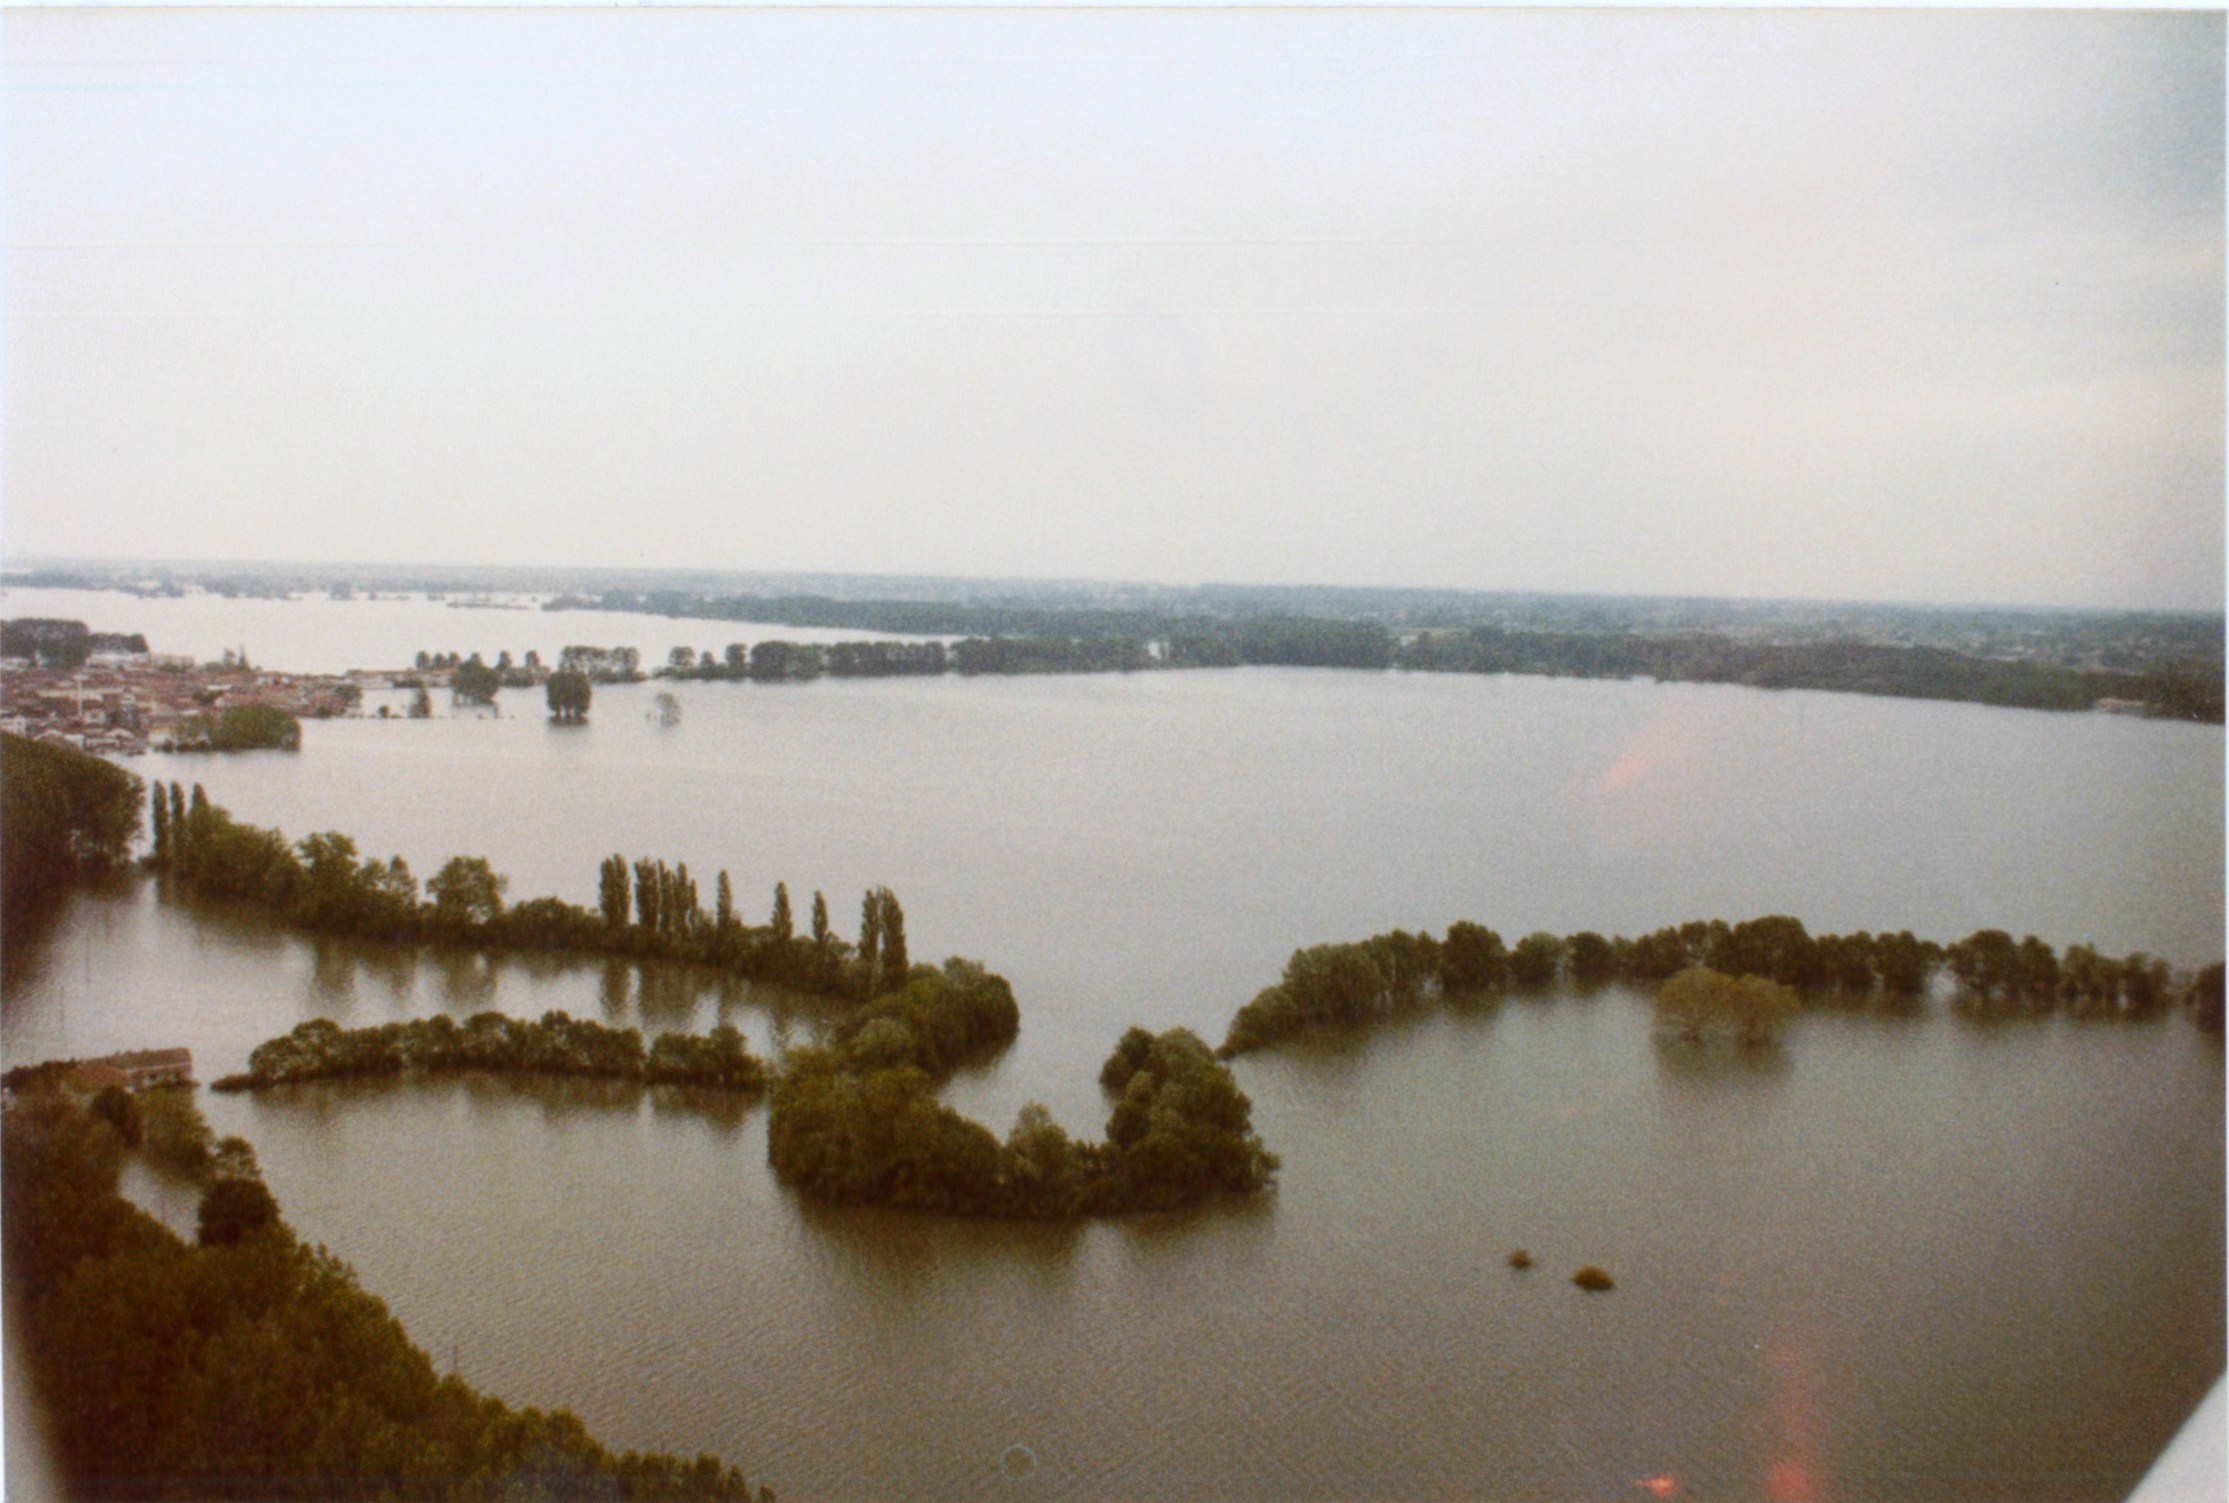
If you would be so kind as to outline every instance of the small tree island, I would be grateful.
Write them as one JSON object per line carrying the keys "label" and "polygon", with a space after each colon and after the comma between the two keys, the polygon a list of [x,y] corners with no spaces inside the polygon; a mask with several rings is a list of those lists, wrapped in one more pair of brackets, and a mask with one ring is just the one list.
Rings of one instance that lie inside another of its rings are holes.
{"label": "small tree island", "polygon": [[502,687],[502,678],[496,669],[488,667],[476,653],[454,670],[451,681],[453,698],[459,702],[482,705],[492,705],[496,695]]}
{"label": "small tree island", "polygon": [[297,717],[272,705],[241,705],[224,708],[215,715],[191,715],[180,722],[168,743],[169,750],[227,752],[251,750],[299,750],[302,733]]}
{"label": "small tree island", "polygon": [[1702,966],[1680,971],[1664,983],[1657,996],[1657,1016],[1690,1041],[1702,1042],[1708,1030],[1722,1029],[1735,1031],[1744,1045],[1757,1046],[1773,1041],[1782,1025],[1800,1010],[1800,1000],[1792,989],[1758,975],[1731,976]]}

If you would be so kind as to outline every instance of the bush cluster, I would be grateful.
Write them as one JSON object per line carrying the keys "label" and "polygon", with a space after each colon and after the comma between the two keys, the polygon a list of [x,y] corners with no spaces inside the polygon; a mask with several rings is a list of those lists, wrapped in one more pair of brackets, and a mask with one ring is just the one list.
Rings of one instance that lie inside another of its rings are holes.
{"label": "bush cluster", "polygon": [[460,1025],[446,1014],[349,1030],[325,1019],[306,1021],[286,1035],[261,1044],[250,1054],[248,1071],[218,1079],[213,1089],[237,1092],[314,1079],[468,1071],[631,1080],[652,1084],[687,1084],[752,1094],[765,1090],[769,1072],[733,1026],[721,1025],[703,1036],[669,1033],[658,1036],[646,1051],[640,1034],[632,1028],[613,1028],[553,1011],[533,1022],[484,1011]]}
{"label": "bush cluster", "polygon": [[169,741],[170,750],[227,752],[250,750],[299,750],[302,732],[298,718],[282,709],[264,704],[227,707],[214,715],[198,714],[182,719]]}
{"label": "bush cluster", "polygon": [[1174,1209],[1221,1195],[1253,1193],[1268,1185],[1278,1163],[1250,1127],[1250,1102],[1202,1041],[1184,1029],[1155,1036],[1133,1028],[1110,1058],[1100,1078],[1116,1097],[1103,1142],[1073,1141],[1040,1104],[1025,1106],[1005,1141],[934,1099],[936,1076],[866,1040],[887,1018],[864,1027],[836,1049],[797,1052],[774,1093],[769,1135],[771,1162],[784,1181],[821,1199],[974,1215],[1042,1219]]}
{"label": "bush cluster", "polygon": [[1970,1012],[2040,1014],[2062,1009],[2078,1016],[2129,1019],[2151,1018],[2179,999],[2204,1026],[2219,1028],[2220,966],[2215,964],[2179,992],[2165,963],[2140,953],[2115,960],[2084,944],[2060,952],[2032,935],[2016,942],[2003,931],[1985,930],[1946,946],[1902,932],[1813,935],[1794,917],[1774,915],[1730,925],[1720,920],[1689,922],[1633,938],[1535,932],[1509,947],[1495,931],[1464,920],[1451,925],[1443,939],[1396,930],[1356,942],[1320,945],[1294,952],[1281,978],[1237,1011],[1220,1051],[1226,1058],[1259,1049],[1320,1026],[1371,1022],[1434,1000],[1509,991],[1538,991],[1560,984],[1654,986],[1695,969],[1768,981],[1805,998],[1914,1004],[1943,976],[1953,982],[1955,1005]]}

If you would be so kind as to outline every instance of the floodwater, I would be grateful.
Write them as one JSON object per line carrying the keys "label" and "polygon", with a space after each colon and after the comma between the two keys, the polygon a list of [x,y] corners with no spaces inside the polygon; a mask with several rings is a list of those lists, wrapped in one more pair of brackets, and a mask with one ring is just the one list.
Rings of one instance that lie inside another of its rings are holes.
{"label": "floodwater", "polygon": [[144,597],[121,591],[13,587],[0,594],[0,615],[83,620],[92,632],[143,633],[151,651],[214,662],[227,650],[243,651],[257,667],[297,673],[341,673],[356,669],[389,670],[410,668],[417,653],[481,653],[490,665],[505,651],[521,661],[530,649],[553,665],[565,645],[635,646],[646,670],[664,664],[674,646],[718,652],[734,641],[926,640],[875,632],[718,621],[685,621],[636,613],[540,609],[541,597],[459,595],[443,600],[402,593],[338,601],[322,596],[292,600],[228,597],[207,593]]}
{"label": "floodwater", "polygon": [[[1188,1215],[1066,1227],[1002,1226],[809,1205],[771,1179],[763,1110],[584,1084],[350,1082],[204,1101],[218,1131],[247,1135],[292,1223],[350,1260],[436,1360],[511,1401],[572,1407],[612,1445],[717,1451],[792,1498],[1435,1498],[2082,1499],[2124,1495],[2224,1364],[2222,1047],[2179,1020],[2119,1026],[1812,1012],[1769,1052],[1699,1051],[1655,1039],[1641,998],[1614,990],[1431,1015],[1238,1063],[1283,1174],[1268,1198]],[[2196,965],[2221,956],[2223,735],[2220,728],[1714,687],[1237,669],[1128,677],[677,686],[679,725],[649,715],[653,686],[599,690],[586,729],[551,728],[520,693],[491,718],[312,723],[298,755],[136,759],[142,775],[198,781],[237,815],[290,833],[336,828],[427,875],[452,853],[488,855],[522,896],[593,900],[596,863],[610,852],[687,861],[705,893],[723,866],[752,910],[785,878],[800,916],[820,888],[846,933],[869,884],[899,892],[915,956],[976,955],[1016,983],[1022,1039],[947,1097],[1001,1131],[1028,1099],[1095,1135],[1108,1108],[1092,1077],[1123,1026],[1221,1028],[1297,945],[1472,917],[1503,930],[1632,932],[1685,918],[1791,912],[1816,929],[1905,928],[1947,940],[1984,925]],[[814,1036],[826,1008],[673,967],[577,966],[318,942],[166,902],[148,882],[81,899],[47,932],[9,935],[2,1042],[9,1061],[185,1043],[208,1080],[296,1021],[551,1008],[663,1029],[735,1021],[763,1051]],[[1588,1297],[1567,1280],[1585,1262],[1611,1270],[1616,1291]]]}

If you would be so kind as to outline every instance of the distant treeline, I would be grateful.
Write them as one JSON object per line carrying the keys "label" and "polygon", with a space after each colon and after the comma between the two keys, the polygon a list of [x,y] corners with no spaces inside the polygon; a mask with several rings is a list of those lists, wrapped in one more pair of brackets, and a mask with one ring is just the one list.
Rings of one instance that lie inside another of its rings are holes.
{"label": "distant treeline", "polygon": [[658,1085],[688,1085],[755,1096],[765,1090],[769,1073],[733,1026],[720,1025],[705,1035],[662,1033],[646,1048],[637,1029],[608,1027],[553,1011],[536,1021],[516,1020],[485,1011],[459,1025],[447,1014],[347,1030],[324,1018],[301,1023],[289,1034],[256,1047],[245,1071],[216,1080],[214,1090],[242,1091],[313,1079],[468,1072],[600,1078]]}
{"label": "distant treeline", "polygon": [[1786,643],[1756,642],[1703,632],[1669,635],[1560,633],[1480,627],[1465,631],[1423,634],[1400,651],[1397,666],[1424,670],[1605,678],[1645,676],[1662,681],[1733,683],[1762,688],[1806,689],[2053,710],[2085,710],[2108,698],[2138,703],[2153,715],[2222,723],[2223,681],[2219,672],[2148,673],[2077,668],[2031,659],[2002,659],[1934,647],[1881,644],[1850,640]]}
{"label": "distant treeline", "polygon": [[[379,1300],[363,1290],[349,1265],[295,1237],[261,1179],[249,1146],[235,1138],[212,1143],[187,1090],[104,1091],[89,1110],[52,1087],[26,1092],[0,1119],[0,1225],[15,1353],[25,1364],[57,1482],[68,1497],[221,1500],[489,1500],[519,1498],[772,1500],[717,1458],[608,1452],[568,1410],[515,1409],[437,1371]],[[119,1195],[119,1167],[135,1148],[201,1183],[198,1243],[188,1244]]]}
{"label": "distant treeline", "polygon": [[721,655],[678,648],[665,671],[678,677],[795,681],[831,675],[1083,673],[1260,665],[1660,680],[1816,690],[2054,710],[2084,710],[2118,700],[2156,716],[2222,723],[2225,698],[2220,664],[2175,657],[2116,667],[2081,666],[2037,653],[2017,655],[1839,637],[1776,639],[1707,631],[1535,629],[1494,624],[1398,631],[1378,620],[1262,613],[1229,616],[956,603],[694,596],[681,592],[618,592],[559,598],[550,607],[647,612],[683,619],[750,620],[964,637],[953,644],[730,644]]}
{"label": "distant treeline", "polygon": [[915,636],[1010,635],[1096,637],[1149,635],[1165,624],[1166,617],[1154,611],[897,600],[843,600],[814,596],[707,596],[676,590],[611,590],[593,594],[567,593],[545,601],[544,610],[601,610],[660,615],[674,618],[780,623],[788,626],[863,630]]}
{"label": "distant treeline", "polygon": [[1239,1010],[1219,1051],[1225,1058],[1257,1050],[1321,1026],[1365,1023],[1431,1003],[1510,991],[1541,991],[1564,982],[1584,988],[1616,982],[1652,987],[1690,970],[1764,979],[1818,1002],[1916,1004],[1945,975],[1955,986],[1954,1006],[1973,1014],[2037,1016],[2057,1011],[2088,1018],[2148,1020],[2179,1004],[2202,1026],[2219,1032],[2223,1016],[2223,967],[2217,961],[2178,991],[2166,963],[2140,953],[2116,959],[2080,943],[2060,952],[2032,935],[2016,941],[2002,930],[1983,930],[1948,946],[1903,933],[1812,936],[1795,917],[1771,916],[1730,925],[1720,920],[1691,922],[1630,939],[1582,931],[1565,937],[1537,931],[1508,946],[1497,932],[1469,921],[1451,924],[1444,938],[1396,930],[1356,942],[1319,945],[1293,952],[1282,978]]}
{"label": "distant treeline", "polygon": [[10,917],[59,898],[72,883],[116,869],[125,862],[139,831],[143,780],[108,761],[70,748],[0,732],[0,905]]}
{"label": "distant treeline", "polygon": [[2147,671],[2172,662],[2222,663],[2225,620],[2220,613],[1899,604],[1845,600],[1786,600],[1313,584],[1168,583],[875,575],[791,574],[697,569],[356,567],[292,563],[206,566],[142,560],[4,571],[7,586],[106,589],[146,596],[175,596],[191,585],[229,596],[391,596],[398,592],[443,596],[555,595],[554,608],[596,608],[927,635],[1093,635],[1095,620],[1126,614],[1143,637],[1173,619],[1279,616],[1377,620],[1399,629],[1494,625],[1553,631],[1715,632],[1785,641],[1844,638],[1941,646],[1988,656],[2040,654],[2054,661]]}
{"label": "distant treeline", "polygon": [[[454,857],[421,886],[404,859],[362,858],[351,836],[327,831],[291,843],[280,831],[243,824],[209,801],[198,783],[188,798],[180,784],[156,785],[149,798],[154,842],[146,862],[189,894],[252,905],[278,919],[315,932],[398,942],[439,942],[495,950],[563,952],[696,962],[742,976],[839,997],[865,998],[902,981],[910,969],[902,906],[888,888],[871,888],[862,899],[860,940],[852,945],[835,935],[824,895],[814,893],[807,934],[796,934],[787,886],[777,882],[767,923],[747,924],[737,912],[727,872],[717,875],[714,906],[707,911],[687,866],[612,856],[599,869],[599,906],[593,910],[549,896],[507,905],[508,882],[483,857]],[[129,779],[133,818],[122,839],[137,829],[137,779]]]}
{"label": "distant treeline", "polygon": [[819,644],[769,640],[750,646],[732,642],[721,654],[682,647],[673,649],[664,670],[667,677],[704,680],[803,681],[827,675],[841,677],[935,676],[945,673],[951,665],[944,644],[872,641]]}
{"label": "distant treeline", "polygon": [[608,649],[585,645],[571,645],[560,650],[559,670],[580,673],[595,683],[638,681],[641,677],[639,652],[631,647]]}
{"label": "distant treeline", "polygon": [[0,621],[0,657],[19,659],[41,668],[73,670],[82,666],[93,652],[147,654],[150,648],[144,634],[90,633],[83,621],[52,618],[14,618]]}

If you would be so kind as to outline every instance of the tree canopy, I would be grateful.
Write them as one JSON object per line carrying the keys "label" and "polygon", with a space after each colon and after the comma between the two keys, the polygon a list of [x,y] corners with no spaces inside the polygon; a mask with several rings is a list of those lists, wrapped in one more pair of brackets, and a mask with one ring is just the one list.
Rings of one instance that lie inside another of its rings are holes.
{"label": "tree canopy", "polygon": [[1789,987],[1756,974],[1733,976],[1699,967],[1682,971],[1665,982],[1657,997],[1658,1015],[1689,1038],[1699,1040],[1711,1029],[1731,1029],[1748,1045],[1769,1042],[1783,1024],[1800,1010],[1800,999]]}
{"label": "tree canopy", "polygon": [[462,929],[489,925],[501,916],[503,909],[502,896],[509,880],[494,873],[486,858],[457,856],[450,859],[428,883],[426,890],[433,903],[435,924]]}
{"label": "tree canopy", "polygon": [[502,684],[501,674],[484,663],[476,652],[465,662],[456,667],[452,675],[451,684],[453,696],[459,701],[484,705],[492,703]]}
{"label": "tree canopy", "polygon": [[218,1080],[215,1090],[254,1090],[303,1080],[383,1075],[472,1072],[601,1078],[665,1085],[688,1084],[755,1096],[767,1086],[768,1072],[733,1026],[722,1024],[703,1036],[669,1032],[658,1035],[647,1048],[636,1029],[610,1027],[555,1011],[531,1022],[484,1011],[460,1025],[448,1014],[347,1030],[324,1018],[304,1022],[286,1035],[264,1042],[251,1053],[247,1071]]}
{"label": "tree canopy", "polygon": [[140,830],[142,787],[140,778],[100,758],[67,748],[0,732],[0,876],[0,890],[8,913],[18,913],[61,894],[72,882],[121,866]]}
{"label": "tree canopy", "polygon": [[784,1180],[820,1198],[980,1215],[1043,1219],[1175,1208],[1217,1195],[1254,1193],[1268,1184],[1278,1163],[1250,1127],[1250,1102],[1200,1039],[1181,1028],[1156,1036],[1134,1028],[1120,1041],[1099,1077],[1114,1099],[1104,1142],[1074,1142],[1040,1104],[1025,1105],[1005,1141],[935,1100],[933,1087],[959,1065],[1011,1040],[1016,1015],[1003,981],[954,961],[941,972],[918,972],[903,991],[886,994],[848,1026],[832,1049],[797,1050],[773,1097],[769,1157]]}
{"label": "tree canopy", "polygon": [[562,723],[580,723],[586,720],[592,697],[591,681],[586,673],[572,669],[563,669],[550,675],[546,685],[546,698],[552,719]]}
{"label": "tree canopy", "polygon": [[171,739],[176,750],[227,752],[258,750],[299,750],[302,734],[299,719],[281,708],[265,705],[228,706],[215,715],[193,715],[182,721]]}

